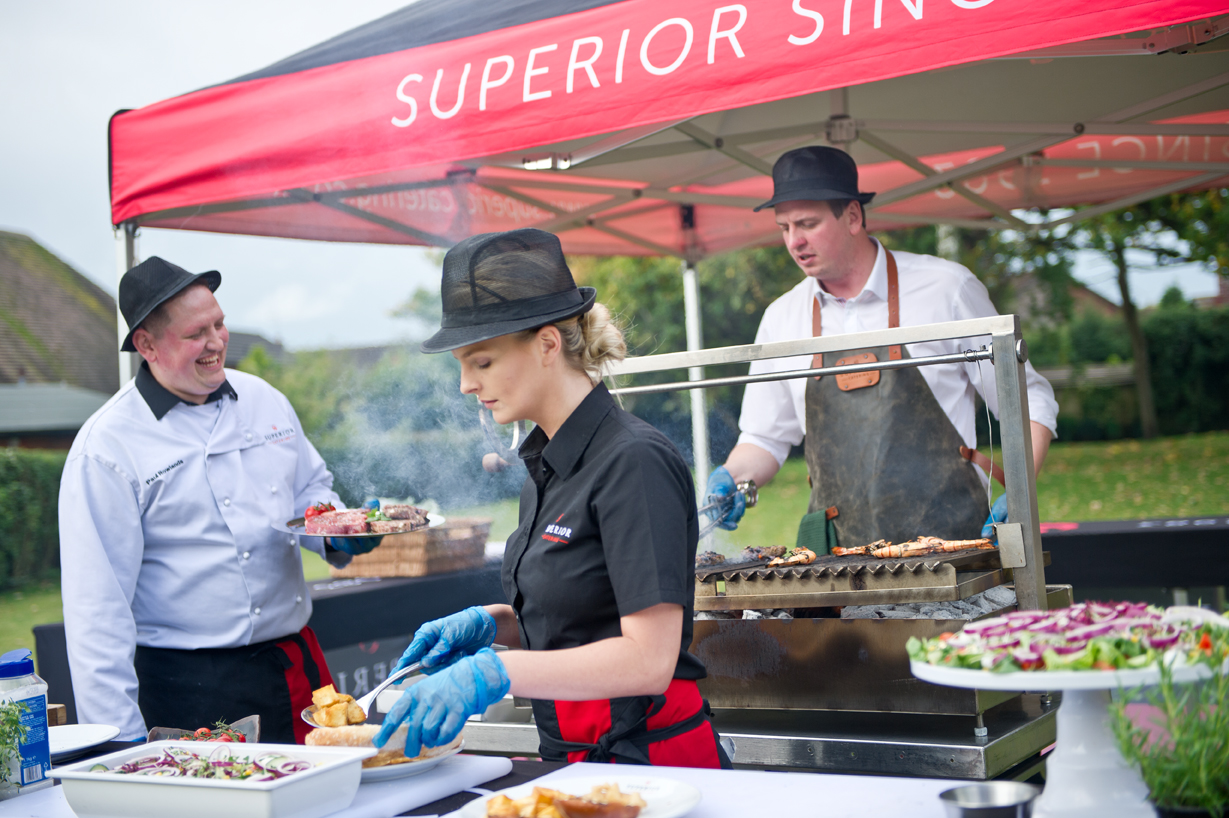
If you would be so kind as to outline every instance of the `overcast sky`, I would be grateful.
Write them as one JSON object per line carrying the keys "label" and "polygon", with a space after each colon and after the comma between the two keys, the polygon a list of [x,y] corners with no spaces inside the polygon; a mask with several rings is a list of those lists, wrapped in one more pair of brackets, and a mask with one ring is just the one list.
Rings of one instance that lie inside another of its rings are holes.
{"label": "overcast sky", "polygon": [[[106,149],[106,124],[116,109],[140,107],[250,72],[408,4],[406,0],[83,0],[0,0],[0,152],[4,195],[0,197],[0,228],[29,234],[112,294],[116,292],[116,251],[109,215]],[[160,255],[192,271],[218,268],[225,279],[218,295],[232,329],[256,331],[294,348],[377,345],[403,338],[415,328],[405,320],[390,318],[386,306],[401,302],[419,286],[438,287],[438,269],[419,248],[313,242],[148,229],[141,232],[140,256]]]}
{"label": "overcast sky", "polygon": [[[105,129],[110,115],[120,108],[136,108],[244,74],[406,5],[406,0],[41,0],[0,0],[0,104],[5,123],[0,132],[4,195],[0,197],[0,228],[29,234],[114,295],[116,280],[115,244],[109,220]],[[295,348],[384,344],[412,335],[415,327],[386,313],[420,286],[438,287],[438,269],[422,249],[297,241],[145,229],[140,244],[140,256],[161,255],[191,270],[219,269],[225,278],[219,297],[232,329],[256,331]],[[1216,277],[1203,271],[1168,271],[1136,274],[1133,294],[1142,305],[1156,302],[1169,284],[1178,282],[1189,296],[1215,293]],[[1117,291],[1108,262],[1082,261],[1076,275],[1116,302]]]}

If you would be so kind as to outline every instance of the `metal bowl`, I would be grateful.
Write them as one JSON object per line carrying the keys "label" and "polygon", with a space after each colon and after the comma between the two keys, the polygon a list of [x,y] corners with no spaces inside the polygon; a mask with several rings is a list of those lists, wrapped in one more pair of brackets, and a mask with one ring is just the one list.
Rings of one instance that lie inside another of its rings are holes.
{"label": "metal bowl", "polygon": [[1033,803],[1042,790],[1038,786],[1010,781],[990,781],[953,788],[940,793],[940,797],[950,818],[1031,818]]}

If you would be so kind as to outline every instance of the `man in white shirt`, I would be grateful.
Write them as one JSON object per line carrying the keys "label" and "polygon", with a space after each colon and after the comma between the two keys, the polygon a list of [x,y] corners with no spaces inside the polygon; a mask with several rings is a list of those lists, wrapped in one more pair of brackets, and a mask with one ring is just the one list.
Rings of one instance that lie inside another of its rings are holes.
{"label": "man in white shirt", "polygon": [[[261,378],[224,368],[228,334],[214,291],[222,279],[216,270],[195,275],[154,256],[126,273],[120,285],[120,307],[131,329],[122,347],[145,358],[138,373],[86,422],[73,443],[62,477],[59,512],[65,627],[77,710],[81,721],[117,725],[122,739],[139,740],[154,725],[195,729],[256,714],[262,717],[262,741],[301,742],[308,729],[297,714],[311,702],[311,691],[332,681],[309,622],[311,603],[303,576],[298,537],[273,529],[319,501],[342,506],[324,462],[306,437],[288,400]],[[303,538],[302,545],[339,566],[378,543],[377,539]]]}
{"label": "man in white shirt", "polygon": [[[960,448],[975,449],[975,395],[980,393],[992,411],[998,413],[993,368],[989,363],[935,365],[877,372],[878,378],[827,376],[746,385],[740,422],[740,436],[725,465],[713,471],[706,494],[736,500],[709,514],[728,530],[734,529],[745,508],[734,486],[750,481],[763,486],[776,474],[792,447],[804,441],[813,490],[809,513],[826,512],[843,546],[860,546],[881,538],[899,542],[924,534],[960,539],[977,536],[984,524],[1005,519],[1005,503],[998,502],[987,520],[986,476],[963,458]],[[866,233],[864,207],[875,194],[858,192],[856,164],[845,152],[829,147],[807,147],[785,153],[774,166],[774,197],[757,209],[773,206],[787,247],[806,278],[766,309],[755,343],[954,321],[997,314],[984,286],[963,266],[932,256],[888,251]],[[1056,427],[1057,405],[1049,384],[1029,364],[1026,369],[1035,468],[1040,469]],[[970,346],[968,339],[830,354],[827,366],[864,353],[879,360],[956,353]],[[751,374],[822,367],[820,360],[792,358],[754,362]]]}

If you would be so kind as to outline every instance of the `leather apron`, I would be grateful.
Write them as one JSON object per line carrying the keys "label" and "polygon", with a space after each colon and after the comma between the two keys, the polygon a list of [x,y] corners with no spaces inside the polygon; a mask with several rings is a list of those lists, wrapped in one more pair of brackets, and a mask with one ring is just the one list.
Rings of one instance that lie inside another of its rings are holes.
{"label": "leather apron", "polygon": [[[964,443],[917,367],[838,376],[808,378],[805,395],[806,415],[805,456],[812,487],[808,512],[834,507],[838,510],[833,522],[841,546],[861,546],[883,539],[900,544],[923,534],[948,539],[977,538],[989,512],[985,489],[974,466],[959,454]],[[900,346],[845,351],[832,365],[901,359],[909,353]],[[885,249],[888,273],[889,328],[899,327],[899,301],[897,267],[893,254]],[[813,300],[813,336],[822,334],[819,297]],[[823,355],[815,355],[811,368],[823,367]]]}

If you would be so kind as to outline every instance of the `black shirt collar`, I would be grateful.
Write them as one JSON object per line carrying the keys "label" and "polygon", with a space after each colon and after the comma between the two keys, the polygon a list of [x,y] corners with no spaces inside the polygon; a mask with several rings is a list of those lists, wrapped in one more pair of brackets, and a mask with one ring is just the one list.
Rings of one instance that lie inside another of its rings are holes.
{"label": "black shirt collar", "polygon": [[[135,386],[148,405],[157,420],[161,420],[175,405],[181,402],[188,403],[168,390],[156,380],[149,368],[148,362],[143,361],[135,378]],[[218,388],[207,397],[205,403],[215,402],[226,395],[237,401],[237,394],[228,381],[224,381]]]}
{"label": "black shirt collar", "polygon": [[595,434],[599,425],[614,406],[614,400],[604,383],[599,383],[564,422],[553,438],[548,439],[540,427],[536,427],[520,448],[519,455],[526,460],[540,456],[554,473],[566,476],[571,473]]}

